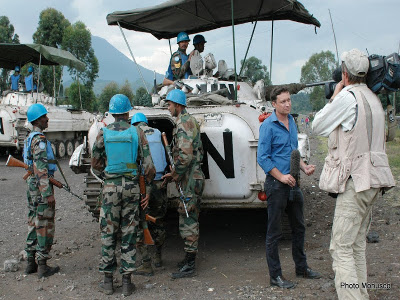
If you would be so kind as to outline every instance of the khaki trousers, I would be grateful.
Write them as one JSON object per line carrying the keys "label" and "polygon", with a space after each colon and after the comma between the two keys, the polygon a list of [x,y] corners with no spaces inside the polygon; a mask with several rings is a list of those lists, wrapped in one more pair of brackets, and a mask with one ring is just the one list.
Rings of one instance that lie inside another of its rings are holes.
{"label": "khaki trousers", "polygon": [[330,247],[330,251],[333,261],[333,270],[335,273],[335,286],[339,299],[353,299],[357,300],[364,299],[369,299],[367,289],[363,287],[362,283],[367,283],[367,272],[365,252],[366,248],[366,236],[368,232],[371,221],[371,213],[372,207],[378,196],[380,188],[373,188],[356,194],[353,180],[350,178],[346,184],[345,192],[338,195],[333,222]]}

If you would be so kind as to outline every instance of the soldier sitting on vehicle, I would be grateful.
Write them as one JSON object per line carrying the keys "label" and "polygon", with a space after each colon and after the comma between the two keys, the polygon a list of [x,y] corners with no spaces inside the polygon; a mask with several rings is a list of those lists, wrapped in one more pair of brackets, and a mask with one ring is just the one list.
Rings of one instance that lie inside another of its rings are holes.
{"label": "soldier sitting on vehicle", "polygon": [[186,53],[190,40],[186,32],[180,32],[177,37],[178,50],[171,55],[170,63],[163,82],[163,85],[172,85],[174,82],[174,80],[184,79],[188,78],[188,76],[192,74],[190,68],[190,62],[189,57]]}

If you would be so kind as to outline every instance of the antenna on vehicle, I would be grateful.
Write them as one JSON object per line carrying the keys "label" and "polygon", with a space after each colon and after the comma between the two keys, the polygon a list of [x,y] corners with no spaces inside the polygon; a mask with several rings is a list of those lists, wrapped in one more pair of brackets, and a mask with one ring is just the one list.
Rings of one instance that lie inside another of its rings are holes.
{"label": "antenna on vehicle", "polygon": [[274,27],[274,20],[272,20],[271,25],[271,44],[270,61],[270,80],[272,83],[272,65],[273,49],[273,43]]}
{"label": "antenna on vehicle", "polygon": [[170,52],[170,53],[172,57],[172,50],[171,46],[170,39],[168,39]]}
{"label": "antenna on vehicle", "polygon": [[137,63],[135,59],[131,49],[123,32],[122,27],[121,27],[119,22],[117,22],[117,23],[122,34],[129,51],[135,64],[143,82],[143,84],[148,94],[150,94],[147,86],[141,71],[138,64]]}
{"label": "antenna on vehicle", "polygon": [[233,42],[233,46],[234,64],[235,81],[234,94],[234,100],[237,101],[237,78],[236,63],[236,59],[235,44],[235,40],[234,23],[234,9],[233,0],[231,0],[231,6],[232,24],[232,28]]}
{"label": "antenna on vehicle", "polygon": [[339,58],[337,44],[335,33],[332,19],[330,9],[328,9],[330,17],[332,29],[334,38],[335,45],[336,49],[337,61],[337,66],[339,66]]}

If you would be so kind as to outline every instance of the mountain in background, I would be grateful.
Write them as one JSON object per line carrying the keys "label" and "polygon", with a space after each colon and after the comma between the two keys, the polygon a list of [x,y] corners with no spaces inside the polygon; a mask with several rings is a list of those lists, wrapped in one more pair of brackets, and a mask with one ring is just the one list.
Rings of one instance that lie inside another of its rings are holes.
{"label": "mountain in background", "polygon": [[[92,46],[99,63],[99,75],[94,84],[94,94],[99,95],[104,87],[108,84],[113,81],[120,85],[124,84],[127,79],[134,91],[143,85],[143,83],[135,63],[118,50],[104,39],[96,36],[92,36]],[[145,68],[139,65],[139,67],[150,91],[153,86],[154,76],[154,71]],[[73,81],[66,68],[64,70],[64,88],[69,86]],[[157,83],[161,83],[164,77],[163,75],[156,73],[156,77]]]}

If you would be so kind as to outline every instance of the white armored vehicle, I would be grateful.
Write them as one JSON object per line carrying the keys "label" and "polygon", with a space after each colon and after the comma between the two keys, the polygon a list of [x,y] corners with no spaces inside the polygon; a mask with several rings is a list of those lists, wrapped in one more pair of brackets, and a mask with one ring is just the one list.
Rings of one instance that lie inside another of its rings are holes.
{"label": "white armored vehicle", "polygon": [[[45,132],[47,138],[51,141],[57,156],[61,158],[67,155],[71,156],[75,148],[82,142],[94,120],[95,116],[88,112],[80,110],[73,110],[56,106],[56,98],[50,96],[38,91],[32,92],[28,92],[24,91],[24,87],[20,84],[18,91],[4,91],[0,100],[0,150],[22,151],[24,140],[31,126],[27,121],[26,113],[29,106],[35,103],[42,103],[48,111],[49,125]],[[84,71],[85,65],[74,57],[71,53],[51,47],[35,44],[0,44],[0,67],[10,69],[30,62],[39,64],[39,74],[40,72],[40,65],[64,64]]]}
{"label": "white armored vehicle", "polygon": [[[204,62],[190,63],[195,75],[163,88],[151,97],[154,107],[134,107],[129,116],[139,111],[145,114],[149,122],[149,126],[157,128],[166,134],[170,142],[175,120],[164,105],[165,96],[171,88],[180,88],[187,93],[188,112],[196,118],[200,125],[202,141],[205,152],[202,167],[206,178],[202,204],[202,208],[255,208],[267,206],[262,192],[265,174],[256,161],[259,132],[260,117],[274,109],[265,96],[269,89],[260,83],[253,87],[242,78],[238,78],[234,69],[228,69],[223,62],[219,63],[219,77],[213,77],[211,67],[217,65],[211,56],[206,56]],[[259,1],[234,1],[234,9],[231,11],[231,1],[225,0],[202,1],[190,0],[168,1],[153,7],[109,14],[107,20],[109,25],[117,25],[124,28],[138,31],[149,32],[159,39],[176,37],[179,32],[184,31],[191,34],[226,26],[259,20],[274,20],[285,19],[320,26],[319,22],[298,2],[289,0]],[[90,173],[90,155],[94,141],[101,127],[113,122],[113,117],[107,114],[101,122],[96,122],[89,131],[88,140],[73,156],[70,162],[71,167],[77,172],[84,171],[88,172],[86,179],[87,187],[85,191],[89,208],[96,216],[98,212],[98,197],[100,190],[100,184]],[[179,196],[173,183],[168,184],[168,198],[173,201]],[[307,136],[300,136],[303,156],[307,156]],[[297,91],[303,87],[297,86]]]}

